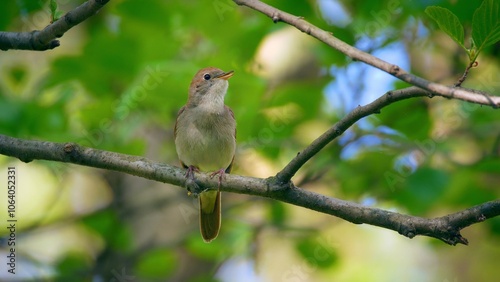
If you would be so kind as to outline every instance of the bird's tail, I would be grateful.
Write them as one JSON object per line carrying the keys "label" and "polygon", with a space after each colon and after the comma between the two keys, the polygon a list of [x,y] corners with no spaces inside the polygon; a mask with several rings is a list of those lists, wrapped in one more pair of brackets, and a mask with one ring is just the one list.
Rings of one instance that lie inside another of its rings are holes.
{"label": "bird's tail", "polygon": [[200,216],[200,230],[203,238],[205,242],[209,242],[216,238],[219,232],[221,224],[221,194],[219,190],[208,190],[203,192],[199,194]]}

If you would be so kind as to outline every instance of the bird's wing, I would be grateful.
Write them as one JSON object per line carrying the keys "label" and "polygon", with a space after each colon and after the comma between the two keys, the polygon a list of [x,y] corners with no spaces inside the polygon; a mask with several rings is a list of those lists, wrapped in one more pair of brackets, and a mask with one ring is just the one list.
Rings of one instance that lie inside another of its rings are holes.
{"label": "bird's wing", "polygon": [[[226,168],[225,172],[227,173],[231,173],[229,172],[231,171],[234,159],[234,155],[233,154],[233,159],[231,161],[230,165]],[[232,118],[235,119],[234,112],[233,113],[232,109],[225,105],[225,107],[229,112]],[[235,128],[234,135],[234,136],[236,140],[237,130],[235,126]]]}
{"label": "bird's wing", "polygon": [[182,109],[181,107],[177,115],[176,120],[174,127],[174,140],[177,134],[177,128],[178,120],[180,116],[184,111],[186,107],[187,106],[183,106]]}

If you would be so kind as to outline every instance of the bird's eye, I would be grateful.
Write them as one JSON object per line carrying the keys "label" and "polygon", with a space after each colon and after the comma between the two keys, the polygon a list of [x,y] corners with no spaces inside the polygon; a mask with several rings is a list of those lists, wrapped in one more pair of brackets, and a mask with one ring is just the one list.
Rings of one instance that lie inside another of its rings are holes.
{"label": "bird's eye", "polygon": [[207,73],[208,74],[204,74],[203,78],[206,80],[209,80],[211,77],[211,75]]}

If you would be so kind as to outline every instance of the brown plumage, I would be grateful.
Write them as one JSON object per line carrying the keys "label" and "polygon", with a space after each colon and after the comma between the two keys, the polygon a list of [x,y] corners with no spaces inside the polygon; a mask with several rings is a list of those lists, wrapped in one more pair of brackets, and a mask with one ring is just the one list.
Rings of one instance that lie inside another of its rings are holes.
{"label": "brown plumage", "polygon": [[[201,70],[195,75],[190,85],[188,101],[179,111],[174,129],[176,150],[183,167],[188,168],[187,177],[192,177],[192,172],[198,170],[205,172],[213,172],[212,176],[219,175],[219,185],[225,173],[230,173],[236,146],[236,122],[232,110],[224,104],[224,99],[228,86],[228,79],[233,75],[233,71],[225,72],[216,68],[210,67]],[[200,214],[200,230],[204,241],[209,242],[217,237],[221,223],[221,195],[217,186],[217,190],[211,189],[206,190],[199,194]]]}

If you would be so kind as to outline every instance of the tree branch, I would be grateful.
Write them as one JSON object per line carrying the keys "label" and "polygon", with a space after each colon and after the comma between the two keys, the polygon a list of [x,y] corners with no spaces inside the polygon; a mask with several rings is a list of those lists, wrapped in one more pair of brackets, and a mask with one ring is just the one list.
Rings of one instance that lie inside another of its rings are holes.
{"label": "tree branch", "polygon": [[364,106],[359,106],[344,117],[316,139],[308,146],[294,157],[276,176],[277,180],[283,183],[289,182],[291,179],[303,165],[327,145],[342,134],[357,121],[371,114],[377,114],[381,112],[382,108],[398,101],[411,98],[422,97],[427,97],[431,98],[434,96],[429,92],[417,87],[410,87],[402,89],[388,92],[383,95],[374,101]]}
{"label": "tree branch", "polygon": [[[353,58],[367,63],[416,86],[401,90],[388,92],[370,104],[355,109],[316,140],[288,164],[277,176],[266,179],[228,175],[219,188],[223,191],[260,196],[285,202],[335,216],[357,224],[365,223],[393,230],[409,238],[419,235],[434,237],[452,245],[469,243],[460,235],[460,230],[475,223],[500,215],[500,200],[491,201],[447,216],[430,219],[406,215],[369,207],[319,194],[294,186],[290,179],[304,163],[358,120],[368,115],[380,112],[381,108],[400,100],[416,97],[437,95],[490,106],[497,108],[500,104],[500,97],[489,97],[487,93],[467,90],[463,88],[454,88],[430,82],[406,72],[398,67],[363,52],[335,38],[331,34],[316,27],[298,17],[280,11],[259,1],[249,0],[233,0],[240,5],[245,5],[262,12],[272,18],[274,22],[284,21],[311,35]],[[154,180],[181,186],[185,185],[185,170],[172,166],[152,161],[142,157],[133,156],[83,147],[73,143],[58,143],[38,141],[29,141],[0,135],[0,154],[16,157],[25,162],[37,159],[64,162],[118,171]],[[0,49],[48,50],[60,45],[56,38],[61,36],[69,29],[97,12],[108,0],[89,0],[57,21],[42,30],[29,33],[0,33]],[[196,173],[197,184],[202,187],[216,187],[219,182],[208,175]]]}
{"label": "tree branch", "polygon": [[56,38],[62,37],[64,33],[76,25],[77,25],[98,12],[110,0],[89,0],[84,3],[73,10],[67,13],[56,21],[47,26],[41,31],[36,30],[31,32],[0,32],[0,49],[5,51],[11,49],[44,51],[58,47],[61,43]]}
{"label": "tree branch", "polygon": [[[226,175],[226,179],[221,184],[220,189],[224,191],[259,196],[281,201],[335,216],[357,224],[365,223],[390,229],[410,238],[421,235],[437,238],[451,245],[462,244],[468,244],[467,240],[460,235],[460,230],[475,223],[500,215],[500,200],[492,201],[447,216],[429,219],[401,214],[370,207],[322,195],[293,186],[291,183],[285,184],[278,183],[275,178],[262,179],[235,175]],[[27,162],[37,159],[63,162],[113,170],[180,186],[185,183],[185,170],[180,168],[152,161],[142,157],[133,156],[83,147],[72,143],[58,143],[39,141],[29,141],[6,136],[0,134],[0,154],[18,158],[22,161]],[[215,187],[219,184],[217,179],[213,179],[207,174],[196,173],[197,184],[203,187]]]}
{"label": "tree branch", "polygon": [[487,92],[475,92],[462,88],[456,88],[443,85],[429,81],[407,72],[398,66],[387,62],[353,47],[333,36],[332,33],[321,29],[306,21],[301,17],[287,13],[257,0],[232,0],[239,5],[243,5],[260,12],[270,17],[275,23],[281,21],[293,26],[303,32],[314,37],[355,60],[359,60],[390,74],[408,83],[426,90],[436,95],[445,97],[458,99],[474,103],[490,106],[494,108],[500,107],[500,97],[495,96],[491,97]]}
{"label": "tree branch", "polygon": [[410,87],[404,89],[393,91],[389,91],[374,101],[364,106],[359,106],[345,116],[315,140],[308,146],[294,157],[276,176],[277,180],[283,183],[289,182],[298,170],[310,159],[332,141],[343,133],[356,122],[365,117],[372,114],[380,113],[382,108],[398,101],[411,98],[426,96],[432,97],[431,93],[416,87]]}
{"label": "tree branch", "polygon": [[380,112],[381,108],[399,100],[414,97],[428,96],[431,97],[435,95],[490,106],[496,109],[500,107],[500,96],[491,96],[486,92],[456,87],[451,87],[431,82],[402,70],[398,65],[391,64],[351,46],[333,36],[332,33],[325,31],[311,24],[300,17],[289,14],[257,0],[232,0],[239,5],[243,5],[260,12],[268,16],[275,22],[282,21],[312,36],[352,58],[366,63],[415,86],[398,91],[389,92],[373,102],[365,106],[359,107],[350,113],[331,128],[314,141],[294,158],[284,169],[277,174],[277,179],[283,183],[288,182],[303,165],[329,143],[339,136],[355,122],[362,118],[371,114]]}

